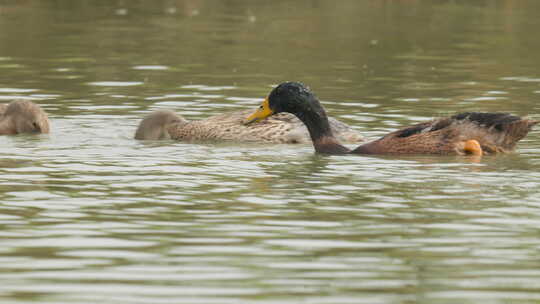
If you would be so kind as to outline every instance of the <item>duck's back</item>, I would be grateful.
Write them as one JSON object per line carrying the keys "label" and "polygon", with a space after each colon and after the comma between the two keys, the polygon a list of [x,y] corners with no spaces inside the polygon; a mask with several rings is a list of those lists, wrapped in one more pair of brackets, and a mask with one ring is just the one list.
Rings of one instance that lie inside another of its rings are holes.
{"label": "duck's back", "polygon": [[463,154],[463,143],[469,140],[476,140],[480,145],[484,153],[507,153],[514,149],[518,141],[524,137],[538,121],[527,119],[504,113],[488,113],[466,112],[449,117],[418,124],[390,133],[379,139],[361,146],[354,150],[353,153],[368,154]]}
{"label": "duck's back", "polygon": [[212,141],[231,141],[254,142],[283,143],[306,142],[307,139],[303,133],[298,131],[298,127],[289,115],[278,115],[266,120],[260,124],[254,124],[247,126],[243,124],[243,119],[249,115],[250,110],[222,114],[210,117],[206,119],[196,121],[192,121],[186,124],[178,124],[171,126],[168,130],[172,139],[187,141],[207,140]]}
{"label": "duck's back", "polygon": [[[172,139],[188,141],[202,140],[217,141],[263,142],[272,143],[310,143],[311,141],[308,131],[304,124],[297,118],[293,115],[288,113],[280,113],[272,116],[257,124],[244,125],[244,120],[251,112],[251,110],[242,110],[213,116],[206,119],[196,121],[192,121],[186,124],[179,124],[169,127],[168,131]],[[345,141],[352,142],[358,142],[364,140],[361,136],[345,124],[332,118],[331,124],[339,138]]]}

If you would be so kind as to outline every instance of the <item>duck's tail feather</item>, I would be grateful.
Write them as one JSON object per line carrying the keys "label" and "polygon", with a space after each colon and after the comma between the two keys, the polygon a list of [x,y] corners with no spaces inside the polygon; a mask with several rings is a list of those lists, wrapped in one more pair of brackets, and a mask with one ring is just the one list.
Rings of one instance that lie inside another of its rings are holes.
{"label": "duck's tail feather", "polygon": [[517,142],[526,136],[533,126],[539,123],[539,121],[523,118],[505,113],[489,113],[467,112],[455,115],[451,117],[452,120],[461,124],[462,128],[466,128],[467,132],[463,132],[464,136],[478,140],[485,151],[493,153],[500,152],[507,152],[513,150]]}

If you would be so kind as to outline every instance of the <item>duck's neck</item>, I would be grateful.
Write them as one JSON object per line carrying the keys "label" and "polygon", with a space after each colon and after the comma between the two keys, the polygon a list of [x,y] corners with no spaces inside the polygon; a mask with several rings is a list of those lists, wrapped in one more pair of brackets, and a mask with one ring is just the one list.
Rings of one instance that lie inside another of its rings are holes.
{"label": "duck's neck", "polygon": [[337,139],[334,136],[332,131],[325,111],[317,100],[310,109],[299,111],[295,114],[306,126],[309,132],[314,148],[317,153],[330,154],[344,154],[349,152],[349,149],[341,145]]}

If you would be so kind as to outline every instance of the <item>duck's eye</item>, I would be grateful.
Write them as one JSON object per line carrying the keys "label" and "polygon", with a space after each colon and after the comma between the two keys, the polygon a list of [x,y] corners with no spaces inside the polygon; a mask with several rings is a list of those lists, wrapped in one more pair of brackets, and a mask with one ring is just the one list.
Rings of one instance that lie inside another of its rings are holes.
{"label": "duck's eye", "polygon": [[262,110],[263,108],[262,104],[259,108],[260,109]]}

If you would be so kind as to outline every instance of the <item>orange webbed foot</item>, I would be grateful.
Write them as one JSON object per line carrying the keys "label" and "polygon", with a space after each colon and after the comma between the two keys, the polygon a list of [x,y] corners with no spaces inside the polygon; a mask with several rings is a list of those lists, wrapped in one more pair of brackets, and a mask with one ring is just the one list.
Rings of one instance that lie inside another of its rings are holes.
{"label": "orange webbed foot", "polygon": [[483,154],[483,150],[481,146],[478,141],[473,139],[474,140],[468,140],[464,142],[463,150],[466,154],[471,155],[478,156],[482,156]]}

